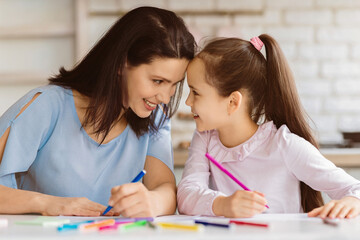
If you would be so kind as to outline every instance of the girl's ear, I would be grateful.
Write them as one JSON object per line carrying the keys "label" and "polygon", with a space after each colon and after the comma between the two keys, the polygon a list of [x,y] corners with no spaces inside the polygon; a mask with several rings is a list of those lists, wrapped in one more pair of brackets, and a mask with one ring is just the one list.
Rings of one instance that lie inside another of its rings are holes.
{"label": "girl's ear", "polygon": [[228,108],[228,114],[230,115],[235,112],[240,108],[242,101],[242,95],[239,91],[235,91],[231,93],[229,97]]}

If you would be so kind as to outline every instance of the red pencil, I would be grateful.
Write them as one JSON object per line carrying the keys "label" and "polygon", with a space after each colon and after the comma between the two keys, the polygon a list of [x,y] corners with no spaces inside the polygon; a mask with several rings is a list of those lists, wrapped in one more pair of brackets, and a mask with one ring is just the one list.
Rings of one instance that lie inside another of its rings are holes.
{"label": "red pencil", "polygon": [[229,222],[230,224],[233,223],[239,225],[248,225],[253,226],[264,227],[268,227],[268,224],[263,223],[259,223],[247,222],[234,220],[230,220]]}

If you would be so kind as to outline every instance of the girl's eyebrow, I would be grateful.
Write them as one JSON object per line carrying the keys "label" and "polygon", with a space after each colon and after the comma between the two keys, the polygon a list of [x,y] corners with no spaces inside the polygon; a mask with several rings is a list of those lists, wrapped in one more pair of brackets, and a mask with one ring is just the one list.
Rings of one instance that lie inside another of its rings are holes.
{"label": "girl's eyebrow", "polygon": [[189,85],[189,88],[194,89],[192,90],[198,91],[196,88],[191,85]]}

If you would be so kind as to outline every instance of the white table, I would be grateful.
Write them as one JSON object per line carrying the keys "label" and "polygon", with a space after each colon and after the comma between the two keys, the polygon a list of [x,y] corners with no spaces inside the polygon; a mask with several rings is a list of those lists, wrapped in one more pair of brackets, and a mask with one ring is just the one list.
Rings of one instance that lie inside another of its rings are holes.
{"label": "white table", "polygon": [[[56,227],[49,227],[22,225],[15,224],[16,221],[29,220],[38,217],[38,215],[0,215],[0,218],[6,218],[10,221],[8,227],[4,227],[0,228],[0,239],[97,239],[158,239],[182,239],[180,240],[202,239],[206,240],[213,239],[219,240],[236,239],[266,239],[280,240],[299,239],[324,239],[329,240],[334,239],[360,239],[360,217],[349,220],[342,220],[338,226],[334,226],[323,223],[321,219],[313,218],[308,218],[303,214],[263,214],[251,219],[245,219],[249,221],[261,222],[270,224],[268,228],[247,226],[237,226],[232,230],[215,227],[205,227],[204,232],[196,232],[173,230],[164,229],[157,231],[148,227],[143,227],[130,230],[126,232],[116,231],[96,232],[81,232],[77,230],[62,232],[58,232]],[[180,219],[176,216],[157,219],[155,221],[169,221],[174,222]],[[80,222],[83,219],[75,219]],[[74,217],[70,219],[74,222]]]}

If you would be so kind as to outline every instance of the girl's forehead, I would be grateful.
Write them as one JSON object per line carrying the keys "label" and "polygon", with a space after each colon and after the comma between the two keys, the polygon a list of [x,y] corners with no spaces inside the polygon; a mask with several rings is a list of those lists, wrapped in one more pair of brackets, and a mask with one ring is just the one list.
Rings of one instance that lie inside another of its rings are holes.
{"label": "girl's forehead", "polygon": [[190,61],[189,66],[189,67],[192,66],[201,67],[205,68],[205,65],[203,60],[197,57],[194,58],[194,59]]}

